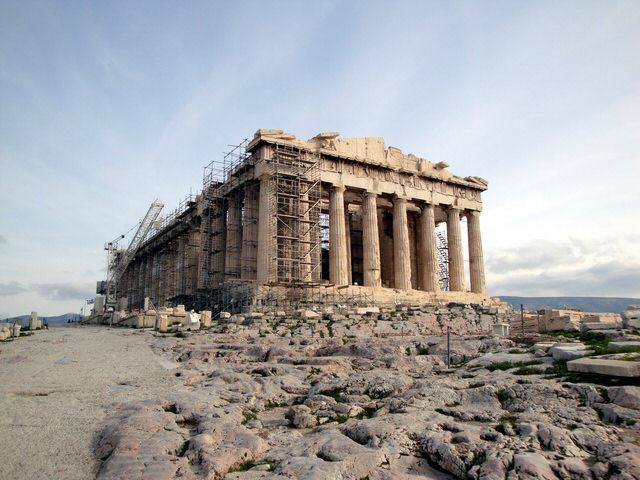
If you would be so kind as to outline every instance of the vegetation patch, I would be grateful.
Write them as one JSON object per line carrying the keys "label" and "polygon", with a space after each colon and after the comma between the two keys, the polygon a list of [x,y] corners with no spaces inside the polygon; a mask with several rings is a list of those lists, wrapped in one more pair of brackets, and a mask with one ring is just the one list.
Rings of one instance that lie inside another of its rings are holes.
{"label": "vegetation patch", "polygon": [[533,365],[539,365],[543,363],[541,360],[533,360],[529,361],[521,361],[515,362],[507,361],[495,362],[488,365],[484,367],[490,371],[501,370],[503,371],[519,367],[525,367]]}
{"label": "vegetation patch", "polygon": [[269,400],[264,405],[265,410],[273,409],[275,408],[288,407],[289,405],[285,402],[280,402]]}
{"label": "vegetation patch", "polygon": [[243,425],[249,422],[249,421],[256,420],[257,418],[257,413],[255,410],[251,408],[243,411],[242,414],[244,418],[242,422]]}
{"label": "vegetation patch", "polygon": [[268,471],[272,471],[274,468],[274,464],[266,461],[259,461],[257,462],[253,460],[247,460],[235,466],[228,470],[228,473],[238,472],[242,472],[247,471],[257,466],[262,465],[269,465]]}
{"label": "vegetation patch", "polygon": [[367,418],[372,418],[374,413],[378,410],[376,407],[362,407],[363,411],[359,413],[356,417],[359,420]]}
{"label": "vegetation patch", "polygon": [[486,462],[487,457],[486,452],[482,451],[477,454],[476,455],[474,459],[473,465],[481,465]]}
{"label": "vegetation patch", "polygon": [[503,409],[510,405],[513,399],[506,389],[500,389],[495,392],[496,397],[501,404]]}
{"label": "vegetation patch", "polygon": [[527,366],[525,367],[521,367],[517,369],[517,370],[512,373],[515,375],[537,375],[542,373],[539,368],[537,368],[533,366]]}
{"label": "vegetation patch", "polygon": [[333,420],[339,424],[345,423],[349,418],[347,415],[339,414]]}
{"label": "vegetation patch", "polygon": [[515,426],[516,423],[518,419],[517,416],[510,414],[505,414],[500,417],[499,421],[502,423],[510,423],[510,424]]}

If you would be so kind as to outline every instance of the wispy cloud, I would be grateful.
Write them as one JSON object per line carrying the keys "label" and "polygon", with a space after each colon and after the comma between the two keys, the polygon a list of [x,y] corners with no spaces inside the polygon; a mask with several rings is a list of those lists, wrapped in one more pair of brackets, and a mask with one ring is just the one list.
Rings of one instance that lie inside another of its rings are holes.
{"label": "wispy cloud", "polygon": [[92,296],[92,289],[91,285],[87,284],[82,285],[70,283],[40,283],[24,285],[18,282],[0,283],[0,296],[8,297],[28,293],[35,293],[45,299],[56,301],[65,301],[70,300],[77,301],[81,301]]}
{"label": "wispy cloud", "polygon": [[78,285],[59,283],[60,284],[53,283],[48,284],[36,284],[32,285],[32,288],[45,298],[56,301],[75,300],[79,301],[86,298],[90,298],[93,292],[89,285],[79,286]]}
{"label": "wispy cloud", "polygon": [[640,253],[633,253],[632,246],[635,242],[635,236],[617,238],[607,237],[588,241],[576,239],[555,242],[538,240],[534,240],[520,246],[494,250],[487,258],[488,282],[490,291],[502,294],[545,296],[579,295],[584,296],[637,296],[640,283]]}
{"label": "wispy cloud", "polygon": [[17,282],[13,281],[6,283],[0,283],[0,296],[8,296],[15,295],[26,292],[28,289],[24,286]]}

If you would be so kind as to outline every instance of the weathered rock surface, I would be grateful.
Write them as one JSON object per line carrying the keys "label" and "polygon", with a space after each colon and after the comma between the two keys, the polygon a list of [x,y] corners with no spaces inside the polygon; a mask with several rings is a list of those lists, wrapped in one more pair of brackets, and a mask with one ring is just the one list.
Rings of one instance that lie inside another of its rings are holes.
{"label": "weathered rock surface", "polygon": [[[353,337],[334,334],[348,324],[333,314],[330,321],[301,310],[296,318],[281,317],[288,327],[280,335],[264,332],[261,317],[251,318],[255,323],[240,332],[211,333],[216,327],[170,342],[155,338],[155,350],[181,364],[176,373],[185,386],[162,397],[119,406],[107,420],[98,442],[97,453],[104,462],[98,478],[110,478],[347,479],[549,479],[640,478],[637,465],[640,419],[638,387],[565,382],[543,374],[552,362],[540,343],[537,348],[515,344],[513,340],[488,336],[454,337],[452,343],[452,368],[446,369],[446,337],[426,336]],[[291,331],[320,329],[328,332],[324,337],[291,335]]]}

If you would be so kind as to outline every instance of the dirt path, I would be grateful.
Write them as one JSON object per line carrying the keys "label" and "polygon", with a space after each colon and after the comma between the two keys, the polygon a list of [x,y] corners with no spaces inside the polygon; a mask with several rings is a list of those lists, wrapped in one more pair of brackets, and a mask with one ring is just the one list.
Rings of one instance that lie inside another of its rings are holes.
{"label": "dirt path", "polygon": [[94,457],[92,443],[101,423],[111,404],[124,401],[142,399],[179,387],[173,375],[168,369],[171,365],[154,354],[149,347],[150,335],[132,330],[86,327],[58,327],[10,342],[0,344],[0,468],[3,478],[20,479],[48,478],[55,479],[87,479],[94,478],[99,465]]}

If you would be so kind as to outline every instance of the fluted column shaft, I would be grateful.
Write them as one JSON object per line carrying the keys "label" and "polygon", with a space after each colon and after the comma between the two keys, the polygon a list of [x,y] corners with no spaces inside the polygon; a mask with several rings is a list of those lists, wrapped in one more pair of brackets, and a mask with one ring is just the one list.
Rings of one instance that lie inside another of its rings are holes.
{"label": "fluted column shaft", "polygon": [[418,225],[418,253],[420,260],[419,285],[422,290],[434,292],[440,290],[439,285],[439,278],[437,266],[437,256],[435,226],[435,217],[434,206],[431,204],[426,204],[422,209]]}
{"label": "fluted column shaft", "polygon": [[480,221],[480,212],[476,211],[470,211],[467,216],[468,224],[467,222],[469,253],[470,273],[471,291],[475,293],[486,293],[483,253],[481,236]]}
{"label": "fluted column shaft", "polygon": [[259,195],[255,187],[246,188],[245,194],[244,207],[244,217],[242,223],[241,277],[243,279],[256,279],[257,241],[258,207]]}
{"label": "fluted column shaft", "polygon": [[464,291],[465,283],[462,244],[460,228],[460,210],[456,208],[452,208],[448,210],[447,227],[448,252],[449,270],[449,291]]}
{"label": "fluted column shaft", "polygon": [[[213,207],[214,208],[211,229],[211,273],[211,286],[214,287],[224,282],[226,247],[226,234],[227,226],[225,210],[225,199],[217,199]],[[181,259],[183,268],[182,279],[183,277],[181,291],[184,291],[185,265]],[[181,249],[181,258],[184,258],[184,249]]]}
{"label": "fluted column shaft", "polygon": [[410,251],[407,212],[407,199],[399,197],[394,197],[393,202],[393,229],[394,251],[394,276],[396,289],[407,290],[411,290],[411,274]]}
{"label": "fluted column shaft", "polygon": [[308,192],[305,192],[300,195],[300,207],[303,212],[303,220],[300,227],[302,232],[301,237],[300,256],[299,277],[302,282],[308,282],[313,281],[312,276],[312,260],[310,252],[311,246],[310,216],[309,211],[310,205]]}
{"label": "fluted column shaft", "polygon": [[365,192],[363,199],[362,217],[363,231],[363,268],[364,286],[371,287],[381,287],[380,251],[377,208],[377,194],[369,192]]}
{"label": "fluted column shaft", "polygon": [[242,205],[237,192],[228,199],[227,222],[226,253],[225,262],[225,278],[240,278],[240,271],[241,269],[240,260],[242,241]]}
{"label": "fluted column shaft", "polygon": [[348,209],[348,205],[345,205],[345,241],[347,252],[347,264],[348,274],[347,276],[348,280],[348,284],[352,284],[352,265],[351,242],[351,238],[350,217]]}
{"label": "fluted column shaft", "polygon": [[330,282],[337,285],[344,285],[348,284],[348,272],[345,221],[344,194],[345,188],[341,186],[337,186],[332,188],[330,195],[329,208],[330,212],[329,221],[329,233],[330,249],[329,254],[330,268]]}
{"label": "fluted column shaft", "polygon": [[275,269],[274,262],[276,243],[275,235],[276,237],[275,196],[273,181],[271,175],[262,175],[260,179],[258,226],[257,265],[257,270],[256,275],[258,283],[265,284],[275,280],[274,275]]}

